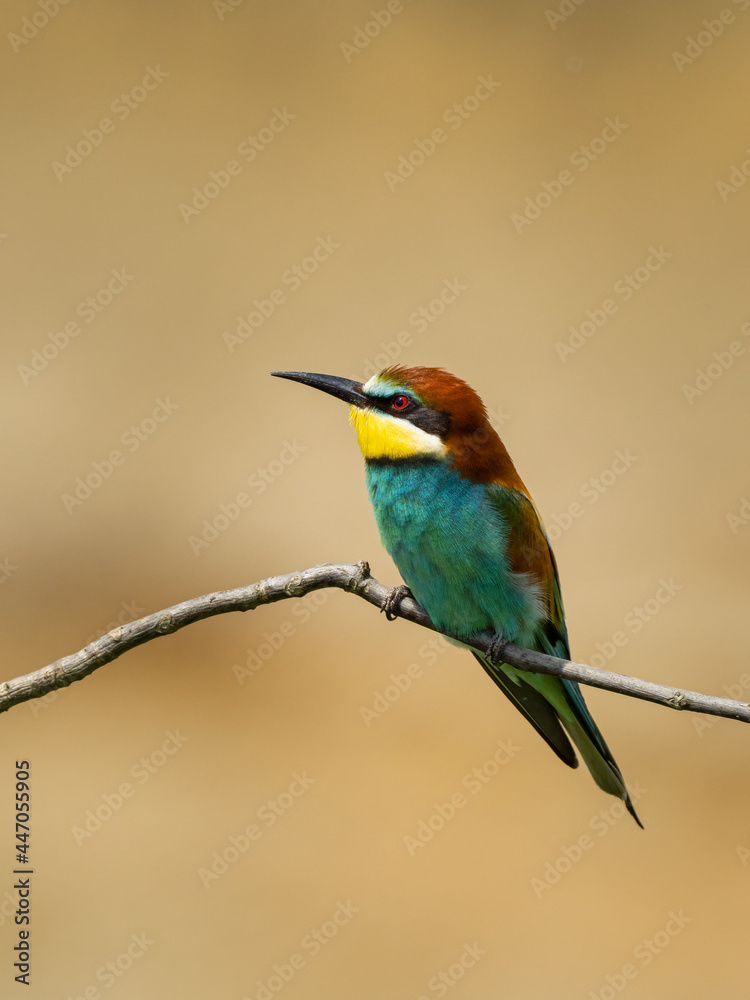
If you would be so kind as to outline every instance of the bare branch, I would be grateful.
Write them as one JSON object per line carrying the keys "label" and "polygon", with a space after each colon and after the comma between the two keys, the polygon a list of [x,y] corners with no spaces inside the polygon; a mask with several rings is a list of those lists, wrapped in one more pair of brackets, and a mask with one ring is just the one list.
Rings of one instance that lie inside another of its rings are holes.
{"label": "bare branch", "polygon": [[[229,612],[253,610],[260,605],[303,596],[311,591],[333,587],[353,593],[380,608],[390,589],[371,577],[366,561],[355,564],[317,566],[300,572],[269,578],[246,587],[204,595],[116,628],[79,651],[31,673],[0,684],[0,712],[80,680],[132,648],[175,631],[202,619]],[[519,668],[567,678],[588,685],[673,708],[750,722],[750,704],[661,685],[550,656],[507,643],[502,652],[503,660]],[[407,596],[400,603],[396,616],[438,632],[423,608]],[[472,638],[470,645],[480,652],[488,652],[494,636],[485,634]],[[466,640],[454,633],[442,632],[449,638]]]}

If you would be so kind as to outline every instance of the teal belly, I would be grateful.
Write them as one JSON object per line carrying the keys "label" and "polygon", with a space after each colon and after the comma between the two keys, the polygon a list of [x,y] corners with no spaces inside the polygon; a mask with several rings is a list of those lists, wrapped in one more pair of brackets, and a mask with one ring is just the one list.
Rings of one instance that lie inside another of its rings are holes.
{"label": "teal belly", "polygon": [[509,568],[506,550],[506,528],[496,509],[490,505],[483,485],[463,480],[441,461],[412,463],[368,462],[367,483],[382,541],[409,588],[437,626],[468,636],[488,629],[522,645],[530,645],[541,616],[541,604],[536,587],[523,574],[514,574]]}

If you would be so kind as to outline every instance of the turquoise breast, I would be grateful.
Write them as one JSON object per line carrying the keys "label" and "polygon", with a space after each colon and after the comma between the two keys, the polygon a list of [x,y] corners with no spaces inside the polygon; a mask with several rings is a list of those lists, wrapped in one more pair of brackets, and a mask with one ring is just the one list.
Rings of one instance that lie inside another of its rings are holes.
{"label": "turquoise breast", "polygon": [[525,575],[513,573],[508,566],[505,524],[496,507],[490,504],[483,485],[464,480],[442,460],[367,462],[367,486],[383,543],[418,602],[427,610],[435,624],[467,636],[483,630],[493,630],[522,645],[529,644],[541,615],[538,591]]}

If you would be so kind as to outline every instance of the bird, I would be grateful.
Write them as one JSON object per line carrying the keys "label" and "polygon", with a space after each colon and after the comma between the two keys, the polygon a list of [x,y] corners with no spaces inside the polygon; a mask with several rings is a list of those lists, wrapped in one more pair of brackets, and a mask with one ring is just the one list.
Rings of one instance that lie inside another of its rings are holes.
{"label": "bird", "polygon": [[366,482],[380,535],[405,584],[390,590],[382,608],[390,619],[406,595],[420,603],[438,629],[447,630],[470,643],[471,637],[488,630],[497,638],[487,655],[472,651],[484,670],[563,762],[573,768],[579,766],[574,744],[599,788],[621,799],[638,825],[643,828],[615,759],[588,709],[578,684],[568,679],[522,670],[502,661],[502,647],[507,641],[560,658],[571,659],[557,565],[540,515],[503,442],[491,424],[480,396],[468,383],[441,368],[392,365],[363,382],[317,373],[283,371],[270,374],[313,387],[350,404],[350,416],[366,466]]}

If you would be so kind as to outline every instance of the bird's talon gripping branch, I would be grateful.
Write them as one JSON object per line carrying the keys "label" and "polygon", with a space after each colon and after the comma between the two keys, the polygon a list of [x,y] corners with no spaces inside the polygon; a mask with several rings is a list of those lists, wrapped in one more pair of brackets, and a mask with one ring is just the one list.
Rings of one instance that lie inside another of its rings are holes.
{"label": "bird's talon gripping branch", "polygon": [[413,595],[408,586],[400,585],[390,589],[383,601],[380,610],[384,612],[388,621],[393,621],[398,617],[397,612],[402,600],[407,597],[413,599]]}
{"label": "bird's talon gripping branch", "polygon": [[500,634],[496,634],[493,639],[487,651],[487,657],[494,667],[503,661],[503,655],[509,640]]}

